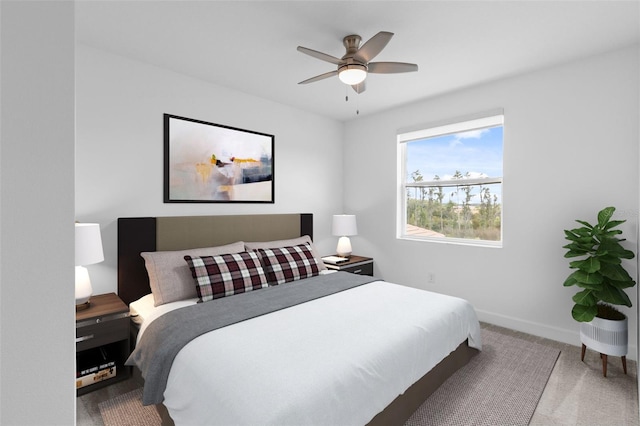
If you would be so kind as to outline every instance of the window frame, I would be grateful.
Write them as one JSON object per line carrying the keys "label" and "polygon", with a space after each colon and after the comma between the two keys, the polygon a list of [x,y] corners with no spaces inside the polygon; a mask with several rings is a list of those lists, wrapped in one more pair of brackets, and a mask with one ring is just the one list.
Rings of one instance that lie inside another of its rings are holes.
{"label": "window frame", "polygon": [[[396,230],[396,238],[401,240],[420,241],[487,247],[502,248],[504,241],[504,208],[503,190],[501,191],[500,216],[501,221],[499,241],[452,237],[422,236],[408,235],[406,231],[407,219],[407,190],[415,188],[462,187],[471,185],[476,186],[484,184],[504,184],[504,169],[501,177],[494,177],[415,182],[407,182],[408,177],[406,151],[407,144],[414,141],[484,129],[502,127],[504,132],[504,112],[500,109],[464,118],[453,119],[442,122],[429,124],[406,130],[397,130],[397,150],[398,190]],[[503,152],[502,161],[504,165],[504,133],[503,134]]]}

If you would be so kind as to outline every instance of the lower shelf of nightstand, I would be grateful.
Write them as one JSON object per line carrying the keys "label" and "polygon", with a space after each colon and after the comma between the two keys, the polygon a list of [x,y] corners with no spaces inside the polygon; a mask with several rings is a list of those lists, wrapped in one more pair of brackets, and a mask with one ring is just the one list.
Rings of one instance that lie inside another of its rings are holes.
{"label": "lower shelf of nightstand", "polygon": [[[127,338],[102,345],[93,346],[76,352],[76,363],[78,363],[78,356],[89,351],[94,351],[98,348],[103,348],[107,353],[112,355],[109,359],[115,363],[115,375],[85,386],[77,388],[77,396],[83,395],[92,391],[103,388],[109,385],[126,379],[131,376],[131,367],[124,365],[130,353],[130,344],[129,335]],[[103,371],[108,369],[104,367]]]}

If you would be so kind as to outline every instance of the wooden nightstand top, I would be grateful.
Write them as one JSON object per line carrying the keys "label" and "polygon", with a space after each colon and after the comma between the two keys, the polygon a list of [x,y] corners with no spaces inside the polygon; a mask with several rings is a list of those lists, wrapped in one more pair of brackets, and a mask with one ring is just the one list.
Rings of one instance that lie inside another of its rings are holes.
{"label": "wooden nightstand top", "polygon": [[[373,258],[354,255],[351,255],[348,260],[347,262],[341,263],[335,266],[343,267],[348,266],[352,266],[359,263],[365,262],[369,262],[373,261]],[[339,256],[336,254],[332,255],[335,256]]]}
{"label": "wooden nightstand top", "polygon": [[97,295],[91,297],[90,302],[90,307],[84,310],[76,312],[76,322],[98,317],[122,313],[128,313],[129,309],[125,303],[114,293],[109,293],[105,294]]}

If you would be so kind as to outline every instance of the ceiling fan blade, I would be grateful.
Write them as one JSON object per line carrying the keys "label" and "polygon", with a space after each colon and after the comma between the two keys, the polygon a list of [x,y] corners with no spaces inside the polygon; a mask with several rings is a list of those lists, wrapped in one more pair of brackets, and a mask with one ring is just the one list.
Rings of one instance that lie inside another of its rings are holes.
{"label": "ceiling fan blade", "polygon": [[381,31],[374,36],[362,45],[359,49],[354,55],[354,59],[363,63],[367,63],[380,53],[384,48],[393,36],[395,34],[390,32]]}
{"label": "ceiling fan blade", "polygon": [[328,78],[334,76],[338,74],[338,70],[333,70],[335,71],[328,72],[308,79],[300,82],[297,84],[306,84],[314,82]]}
{"label": "ceiling fan blade", "polygon": [[355,92],[359,94],[365,91],[366,89],[366,80],[362,81],[362,82],[351,86]]}
{"label": "ceiling fan blade", "polygon": [[337,65],[342,65],[343,63],[342,59],[311,49],[300,46],[298,45],[297,50],[308,55],[321,60]]}
{"label": "ceiling fan blade", "polygon": [[409,63],[393,62],[376,62],[372,63],[369,63],[367,67],[369,73],[381,73],[385,74],[392,73],[400,73],[418,71],[418,65]]}

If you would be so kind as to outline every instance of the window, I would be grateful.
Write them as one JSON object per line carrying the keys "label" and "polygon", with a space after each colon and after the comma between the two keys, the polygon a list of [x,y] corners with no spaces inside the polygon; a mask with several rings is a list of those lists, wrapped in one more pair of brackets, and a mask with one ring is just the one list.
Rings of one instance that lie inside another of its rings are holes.
{"label": "window", "polygon": [[399,181],[398,208],[398,237],[404,239],[437,241],[494,246],[500,247],[502,242],[502,204],[503,114],[492,115],[444,124],[398,134]]}

